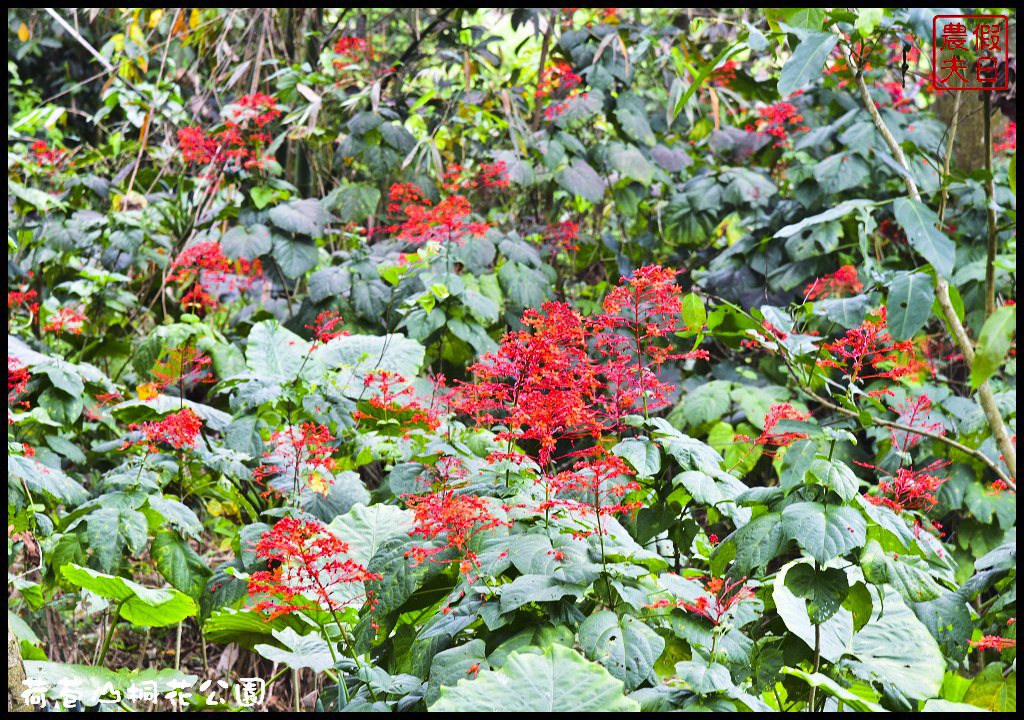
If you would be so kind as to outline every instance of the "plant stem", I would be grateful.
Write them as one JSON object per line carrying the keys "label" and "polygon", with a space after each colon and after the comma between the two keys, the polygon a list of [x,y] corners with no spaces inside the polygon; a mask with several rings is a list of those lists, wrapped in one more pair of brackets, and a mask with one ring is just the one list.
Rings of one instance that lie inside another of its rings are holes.
{"label": "plant stem", "polygon": [[[818,673],[820,668],[820,624],[815,623],[815,633],[814,662],[814,673]],[[815,712],[816,698],[816,686],[812,684],[810,690],[808,712]],[[814,564],[816,576],[819,571],[819,564],[816,559]]]}
{"label": "plant stem", "polygon": [[112,639],[117,622],[120,616],[120,610],[127,600],[127,598],[119,602],[115,608],[105,637],[100,655],[96,663],[97,667],[102,667]]}

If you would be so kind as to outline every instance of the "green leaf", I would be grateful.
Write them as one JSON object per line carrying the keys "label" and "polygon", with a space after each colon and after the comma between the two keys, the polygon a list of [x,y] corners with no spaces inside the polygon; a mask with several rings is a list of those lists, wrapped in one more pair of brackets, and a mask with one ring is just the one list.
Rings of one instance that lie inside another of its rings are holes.
{"label": "green leaf", "polygon": [[211,572],[202,559],[188,543],[180,539],[172,532],[162,531],[153,539],[150,550],[150,554],[154,561],[157,569],[175,588],[197,599],[205,588],[206,581]]}
{"label": "green leaf", "polygon": [[816,32],[821,31],[823,22],[826,14],[825,9],[815,8],[785,8],[780,10],[780,14],[785,23],[793,27],[805,29]]}
{"label": "green leaf", "polygon": [[995,712],[1014,712],[1016,707],[1016,672],[1012,671],[1004,677],[1005,665],[1001,662],[995,662],[987,665],[973,680],[967,690],[963,699],[964,703]]}
{"label": "green leaf", "polygon": [[866,39],[871,35],[875,28],[881,21],[884,15],[884,8],[858,8],[857,13],[857,18],[854,25],[862,39]]}
{"label": "green leaf", "polygon": [[502,264],[497,273],[501,286],[508,298],[514,306],[524,309],[539,307],[550,295],[549,284],[543,274],[518,262],[510,262]]}
{"label": "green leaf", "polygon": [[519,576],[511,583],[500,586],[501,598],[500,608],[503,613],[511,611],[531,602],[549,602],[558,600],[566,595],[573,595],[578,598],[583,596],[586,586],[571,583],[546,575],[528,574]]}
{"label": "green leaf", "polygon": [[869,299],[867,295],[862,294],[851,297],[845,298],[827,298],[815,304],[815,315],[820,314],[847,329],[859,326],[863,321],[869,308]]}
{"label": "green leaf", "polygon": [[650,126],[643,100],[632,93],[622,93],[617,97],[615,115],[623,129],[630,138],[648,146],[653,146],[657,142]]}
{"label": "green leaf", "polygon": [[841,461],[831,461],[824,458],[815,458],[809,468],[811,475],[817,479],[820,484],[831,489],[839,495],[844,501],[848,501],[858,494],[859,483],[857,478],[846,464]]}
{"label": "green leaf", "polygon": [[854,633],[858,631],[870,621],[873,609],[872,595],[863,581],[856,581],[850,588],[846,598],[842,603],[842,608],[852,615]]}
{"label": "green leaf", "polygon": [[694,332],[698,332],[703,329],[707,321],[707,314],[704,302],[701,297],[696,294],[691,292],[682,298],[680,310],[681,317],[687,329]]}
{"label": "green leaf", "polygon": [[685,426],[698,426],[725,417],[731,405],[730,391],[732,387],[731,382],[720,380],[711,380],[683,395],[679,403],[670,414],[669,420]]}
{"label": "green leaf", "polygon": [[815,627],[819,628],[819,645],[821,657],[831,663],[837,662],[849,649],[853,634],[853,619],[851,613],[842,607],[820,625],[813,626],[807,608],[807,600],[798,597],[787,587],[786,580],[789,570],[802,562],[798,560],[785,565],[776,576],[773,584],[772,597],[777,611],[789,631],[799,638],[811,649],[815,648]]}
{"label": "green leaf", "polygon": [[972,390],[977,388],[999,368],[1012,343],[1016,325],[1016,309],[1015,305],[998,307],[986,320],[979,337],[978,346],[971,368],[971,384]]}
{"label": "green leaf", "polygon": [[295,279],[303,276],[317,265],[319,258],[317,247],[312,241],[302,238],[291,238],[274,234],[272,256],[284,275],[290,279]]}
{"label": "green leaf", "polygon": [[168,498],[158,495],[151,495],[148,499],[149,507],[158,513],[166,523],[186,534],[198,540],[203,529],[200,521],[194,512],[188,507],[179,501],[172,498]]}
{"label": "green leaf", "polygon": [[654,477],[661,469],[661,450],[657,445],[645,438],[629,438],[620,442],[611,449],[612,453],[628,461],[637,472],[638,477],[645,478]]}
{"label": "green leaf", "polygon": [[894,203],[893,209],[897,221],[905,232],[910,243],[919,254],[923,256],[942,277],[949,279],[952,273],[955,254],[954,244],[946,235],[937,229],[938,217],[932,210],[920,202],[907,198],[899,198]]}
{"label": "green leaf", "polygon": [[866,523],[862,515],[852,508],[843,506],[828,506],[815,502],[799,502],[785,508],[782,514],[782,522],[788,536],[796,541],[812,558],[823,564],[830,560],[841,556],[853,549],[864,545],[866,537]]}
{"label": "green leaf", "polygon": [[[737,548],[734,563],[739,572],[748,574],[756,568],[763,568],[781,552],[787,539],[781,520],[781,513],[771,512],[757,517],[737,530],[729,541]],[[724,541],[718,548],[725,546]]]}
{"label": "green leaf", "polygon": [[18,455],[8,454],[8,471],[9,483],[21,481],[33,492],[43,493],[57,500],[70,505],[78,505],[85,502],[90,497],[87,490],[60,470],[43,465],[34,459]]}
{"label": "green leaf", "polygon": [[797,597],[806,598],[809,602],[807,607],[809,618],[812,624],[819,625],[833,616],[840,608],[850,589],[846,573],[836,568],[822,568],[816,571],[809,563],[798,563],[789,569],[786,579],[786,585]]}
{"label": "green leaf", "polygon": [[432,712],[599,712],[636,711],[640,709],[639,703],[624,696],[622,683],[597,664],[587,661],[570,648],[555,643],[541,655],[530,653],[513,653],[498,671],[481,669],[477,678],[460,680],[454,688],[442,687],[440,699],[428,708]]}
{"label": "green leaf", "polygon": [[224,255],[229,259],[239,259],[252,260],[271,251],[272,245],[271,235],[267,227],[261,224],[255,224],[248,226],[239,225],[232,228],[221,237],[220,246]]}
{"label": "green leaf", "polygon": [[911,564],[907,560],[894,558],[892,553],[885,552],[878,542],[873,539],[867,542],[861,554],[860,562],[866,581],[879,586],[888,584],[895,588],[907,602],[921,602],[934,599],[939,596],[943,589],[926,570]]}
{"label": "green leaf", "polygon": [[720,454],[707,444],[678,431],[661,418],[652,418],[648,424],[655,428],[654,440],[676,459],[684,470],[694,469],[705,473],[712,474],[720,471],[723,460]]}
{"label": "green leaf", "polygon": [[380,197],[380,192],[376,187],[366,184],[351,183],[353,184],[345,184],[329,193],[323,200],[326,209],[337,214],[340,221],[347,224],[352,223],[361,223],[376,210]]}
{"label": "green leaf", "polygon": [[780,484],[782,488],[788,492],[794,488],[804,485],[805,478],[816,458],[817,452],[817,443],[812,440],[806,439],[797,441],[786,449],[779,472]]}
{"label": "green leaf", "polygon": [[123,578],[106,574],[73,564],[68,564],[61,567],[61,573],[73,584],[107,598],[123,603],[120,607],[120,616],[132,624],[151,627],[167,627],[196,614],[197,608],[192,599],[177,590],[148,588]]}
{"label": "green leaf", "polygon": [[357,377],[361,386],[362,373],[375,369],[384,370],[411,378],[419,372],[425,353],[425,348],[418,342],[399,334],[390,334],[382,336],[362,335],[339,336],[316,348],[313,355],[328,369],[345,368],[358,368]]}
{"label": "green leaf", "polygon": [[265,320],[254,325],[249,333],[246,349],[246,365],[251,372],[262,379],[280,382],[291,382],[295,380],[300,369],[303,365],[309,347],[309,343],[283,327],[275,320]]}
{"label": "green leaf", "polygon": [[887,327],[894,340],[901,341],[911,338],[922,328],[931,314],[934,292],[931,278],[923,273],[899,273],[889,289],[886,305]]}
{"label": "green leaf", "polygon": [[87,527],[86,538],[101,568],[108,571],[114,571],[119,568],[125,548],[130,548],[133,554],[140,553],[147,539],[148,529],[144,514],[129,508],[108,507],[95,509],[86,516]]}
{"label": "green leaf", "polygon": [[831,52],[838,40],[838,36],[829,32],[814,32],[809,35],[798,45],[782,70],[779,77],[778,88],[779,95],[784,98],[821,76],[824,65]]}
{"label": "green leaf", "polygon": [[560,172],[557,177],[558,184],[571,193],[579,196],[591,202],[597,203],[603,199],[605,187],[601,177],[585,160],[578,158]]}
{"label": "green leaf", "polygon": [[880,705],[864,699],[849,690],[844,688],[822,673],[809,673],[798,668],[788,667],[782,667],[779,672],[801,678],[811,686],[818,688],[858,712],[883,712],[887,711]]}
{"label": "green leaf", "polygon": [[1008,183],[1011,190],[1014,194],[1016,191],[1016,155],[1015,151],[1011,158],[1008,168]]}
{"label": "green leaf", "polygon": [[611,165],[620,175],[638,181],[645,186],[649,184],[654,174],[654,168],[637,147],[626,147],[619,145],[610,150],[608,156]]}
{"label": "green leaf", "polygon": [[314,238],[322,237],[324,233],[324,226],[330,221],[335,219],[324,207],[320,200],[313,198],[294,200],[289,202],[277,205],[269,211],[268,216],[272,223],[279,228],[285,231]]}
{"label": "green leaf", "polygon": [[866,626],[853,636],[851,654],[859,661],[850,663],[854,673],[867,680],[876,680],[891,685],[909,699],[924,700],[938,695],[943,679],[946,663],[937,644],[926,628],[896,593],[886,593],[876,616]]}
{"label": "green leaf", "polygon": [[462,645],[444,650],[434,655],[431,664],[427,687],[424,696],[424,702],[430,707],[440,696],[442,687],[454,687],[459,680],[472,678],[479,669],[489,669],[485,644],[482,639],[476,638]]}
{"label": "green leaf", "polygon": [[639,620],[629,615],[619,616],[609,610],[603,610],[588,616],[579,629],[579,642],[587,657],[600,663],[615,677],[623,681],[627,692],[635,689],[648,679],[658,682],[654,671],[654,664],[660,656],[665,646],[665,641],[652,629]]}
{"label": "green leaf", "polygon": [[407,536],[414,526],[413,512],[392,505],[378,504],[370,505],[356,504],[348,512],[333,519],[326,527],[349,545],[348,557],[365,566],[385,541],[395,537]]}
{"label": "green leaf", "polygon": [[927,628],[942,649],[946,657],[964,657],[968,651],[968,642],[972,633],[973,625],[966,600],[961,593],[944,590],[937,598],[923,602],[915,602],[911,606],[915,614]]}
{"label": "green leaf", "polygon": [[288,649],[283,649],[267,644],[256,644],[253,649],[264,657],[274,662],[282,664],[294,670],[309,668],[316,673],[320,673],[334,666],[331,653],[326,641],[316,631],[301,637],[292,627],[271,632],[275,639]]}
{"label": "green leaf", "polygon": [[708,664],[702,662],[683,661],[676,663],[675,668],[677,674],[687,687],[699,695],[705,695],[716,692],[726,692],[734,687],[729,671],[725,666],[715,662]]}
{"label": "green leaf", "polygon": [[774,236],[778,238],[787,238],[801,232],[806,228],[820,224],[844,218],[858,208],[870,207],[876,204],[874,201],[866,199],[852,199],[847,200],[832,208],[816,215],[806,218],[794,224],[785,226],[776,232]]}

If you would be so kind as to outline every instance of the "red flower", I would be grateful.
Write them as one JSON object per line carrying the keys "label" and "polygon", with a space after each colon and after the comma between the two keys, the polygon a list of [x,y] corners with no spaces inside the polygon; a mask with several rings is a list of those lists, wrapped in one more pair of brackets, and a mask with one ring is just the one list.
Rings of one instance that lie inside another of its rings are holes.
{"label": "red flower", "polygon": [[[874,317],[869,316],[860,326],[848,330],[845,336],[831,343],[824,344],[822,348],[832,353],[833,358],[821,358],[817,361],[818,367],[834,367],[848,374],[851,384],[859,379],[880,378],[898,379],[910,376],[918,376],[929,368],[918,356],[913,341],[896,341],[891,338],[886,327],[886,309],[883,305]],[[882,371],[874,374],[865,374],[867,369],[877,369]]]}
{"label": "red flower", "polygon": [[[16,400],[18,396],[24,392],[31,377],[31,373],[26,366],[22,365],[18,359],[9,355],[8,358],[8,400],[9,406]],[[28,403],[23,401],[22,405],[27,407]]]}
{"label": "red flower", "polygon": [[337,330],[337,326],[343,322],[342,318],[334,311],[330,310],[319,313],[313,326],[307,325],[305,327],[314,331],[314,346],[318,344],[325,344],[336,337],[350,335],[349,331]]}
{"label": "red flower", "polygon": [[856,268],[851,265],[846,265],[841,267],[834,273],[815,280],[812,284],[808,285],[804,291],[808,300],[815,300],[825,296],[841,297],[844,292],[857,293],[863,289],[863,285],[859,280]]}
{"label": "red flower", "polygon": [[[941,422],[929,423],[928,421],[931,410],[931,401],[927,395],[921,395],[914,399],[908,399],[896,408],[900,415],[897,421],[902,424],[939,434],[943,434],[943,426]],[[902,431],[893,429],[890,435],[893,446],[901,452],[905,452],[914,447],[920,442],[921,436],[908,431]]]}
{"label": "red flower", "polygon": [[874,505],[883,505],[889,507],[898,514],[907,509],[927,510],[937,505],[936,490],[947,480],[928,473],[946,466],[950,461],[936,461],[921,470],[916,471],[906,468],[898,468],[896,475],[890,475],[888,479],[880,481],[877,486],[877,495],[865,494],[865,498]]}
{"label": "red flower", "polygon": [[811,414],[798,412],[790,403],[773,404],[769,409],[765,419],[764,428],[756,443],[761,445],[788,446],[797,440],[807,438],[806,433],[792,432],[774,433],[774,429],[780,420],[797,420],[802,421],[809,418]]}
{"label": "red flower", "polygon": [[[151,452],[158,452],[157,442],[161,442],[169,444],[176,448],[193,447],[202,427],[202,421],[191,409],[186,408],[176,413],[169,415],[158,422],[148,423],[141,425],[133,424],[129,426],[131,430],[141,430]],[[125,447],[131,444],[126,442]]]}
{"label": "red flower", "polygon": [[256,556],[279,563],[273,570],[253,572],[248,584],[248,594],[282,595],[283,603],[268,598],[261,601],[254,607],[258,611],[269,611],[268,620],[286,613],[311,608],[333,611],[341,609],[351,600],[344,596],[339,596],[340,586],[357,582],[362,583],[383,579],[379,574],[369,572],[362,565],[347,557],[349,546],[317,521],[304,522],[294,518],[281,518],[271,530],[263,534],[254,549]]}
{"label": "red flower", "polygon": [[993,649],[999,651],[1016,647],[1016,639],[990,635],[982,637],[979,641],[969,641],[972,646],[978,649]]}
{"label": "red flower", "polygon": [[336,449],[333,447],[334,437],[327,426],[305,423],[298,427],[292,427],[272,433],[271,442],[275,449],[264,453],[264,458],[274,458],[274,464],[261,465],[252,474],[257,480],[287,472],[296,492],[306,484],[315,491],[325,495],[331,480],[320,473],[318,469],[323,469],[328,473],[333,473],[336,461],[331,457]]}
{"label": "red flower", "polygon": [[81,334],[82,330],[82,325],[89,320],[85,315],[80,312],[69,307],[61,307],[54,314],[50,316],[48,324],[44,326],[43,331],[66,332],[73,334]]}

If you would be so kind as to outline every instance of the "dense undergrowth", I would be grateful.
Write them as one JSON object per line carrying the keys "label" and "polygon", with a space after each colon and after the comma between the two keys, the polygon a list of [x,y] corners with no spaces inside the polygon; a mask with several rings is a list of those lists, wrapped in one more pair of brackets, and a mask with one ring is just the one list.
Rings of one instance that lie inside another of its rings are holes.
{"label": "dense undergrowth", "polygon": [[[929,80],[933,11],[731,11],[369,9],[9,10],[9,496],[9,660],[15,700],[61,709],[238,708],[413,711],[614,710],[1015,710],[1015,121],[1011,91],[937,93]],[[981,133],[982,156],[966,163],[953,149]]]}

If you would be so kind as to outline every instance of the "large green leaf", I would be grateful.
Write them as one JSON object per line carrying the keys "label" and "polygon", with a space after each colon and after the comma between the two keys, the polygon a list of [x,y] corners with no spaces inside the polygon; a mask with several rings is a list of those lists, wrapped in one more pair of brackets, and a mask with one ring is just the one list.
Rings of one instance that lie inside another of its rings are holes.
{"label": "large green leaf", "polygon": [[915,602],[911,606],[915,614],[927,628],[943,650],[946,657],[964,657],[968,650],[968,642],[972,634],[973,624],[966,600],[960,592],[943,591],[937,598],[923,602]]}
{"label": "large green leaf", "polygon": [[439,652],[432,658],[427,687],[424,696],[424,702],[430,707],[440,696],[442,687],[452,687],[460,680],[472,678],[481,669],[488,669],[486,649],[484,640],[477,638],[462,645]]}
{"label": "large green leaf", "polygon": [[954,244],[946,235],[937,229],[938,219],[936,213],[919,201],[907,198],[899,198],[894,203],[893,209],[897,221],[904,231],[910,243],[918,253],[924,257],[942,277],[949,279],[952,272],[955,255]]}
{"label": "large green leaf", "polygon": [[[781,552],[788,538],[781,522],[781,513],[774,512],[758,516],[737,530],[730,539],[730,543],[736,547],[734,563],[738,571],[746,574],[757,568],[763,568]],[[718,547],[723,548],[726,542]]]}
{"label": "large green leaf", "polygon": [[250,331],[246,348],[246,363],[249,370],[261,379],[282,382],[291,382],[295,380],[308,352],[309,343],[283,327],[276,320],[265,320],[254,325]]}
{"label": "large green leaf", "polygon": [[127,579],[102,573],[72,563],[61,567],[61,573],[73,584],[107,598],[123,603],[120,607],[120,616],[132,624],[151,627],[163,627],[175,624],[187,617],[195,615],[198,609],[192,599],[177,590],[148,588]]}
{"label": "large green leaf", "polygon": [[220,244],[222,251],[227,258],[252,260],[271,251],[272,245],[271,235],[267,227],[261,224],[254,224],[249,226],[238,225],[232,228],[221,237]]}
{"label": "large green leaf", "polygon": [[571,193],[595,203],[600,202],[604,195],[605,186],[601,177],[585,160],[577,158],[572,164],[562,170],[557,177],[558,184]]}
{"label": "large green leaf", "polygon": [[654,174],[654,168],[639,149],[633,147],[615,146],[609,152],[608,157],[612,167],[623,176],[637,181],[644,185],[649,184]]}
{"label": "large green leaf", "polygon": [[197,599],[205,587],[206,582],[211,572],[202,559],[189,544],[172,532],[162,531],[153,539],[150,549],[150,554],[154,561],[157,569],[175,588]]}
{"label": "large green leaf", "polygon": [[1014,712],[1016,705],[1016,677],[1015,669],[1004,676],[1005,666],[1002,662],[995,662],[988,665],[974,678],[963,699],[964,703],[995,712]]}
{"label": "large green leaf", "polygon": [[271,255],[284,276],[290,279],[298,279],[317,266],[319,258],[319,252],[316,245],[308,239],[286,237],[279,235],[274,235]]}
{"label": "large green leaf", "polygon": [[69,477],[59,469],[46,466],[33,459],[18,455],[8,454],[8,469],[9,485],[13,482],[17,483],[24,482],[31,491],[44,493],[62,502],[72,505],[77,505],[85,502],[89,496],[88,491],[81,485]]}
{"label": "large green leaf", "polygon": [[335,535],[348,544],[348,557],[365,566],[384,542],[393,537],[405,536],[413,529],[413,512],[392,505],[378,504],[370,505],[356,504],[345,514],[337,517],[327,526]]}
{"label": "large green leaf", "polygon": [[851,653],[858,661],[849,663],[855,673],[866,679],[877,680],[892,686],[906,697],[917,701],[938,696],[946,666],[942,653],[929,631],[906,605],[897,593],[886,592],[877,615],[863,628],[853,636]]}
{"label": "large green leaf", "polygon": [[546,533],[529,533],[524,535],[516,535],[508,551],[508,557],[523,576],[548,576],[557,581],[579,585],[588,586],[600,575],[601,565],[590,560],[589,553],[589,545],[584,541],[569,534],[557,534],[550,538]]}
{"label": "large green leaf", "polygon": [[779,77],[778,88],[779,95],[784,98],[816,79],[821,77],[824,64],[838,41],[838,36],[830,32],[815,32],[810,34],[798,45],[782,70]]}
{"label": "large green leaf", "polygon": [[841,556],[853,549],[864,545],[866,537],[866,522],[862,515],[852,508],[843,506],[827,506],[820,503],[806,501],[787,506],[782,514],[782,523],[788,536],[793,539],[813,558],[823,564],[830,560]]}
{"label": "large green leaf", "polygon": [[888,584],[895,588],[907,602],[921,602],[937,598],[943,589],[926,570],[909,562],[907,558],[902,559],[884,551],[878,542],[873,539],[867,542],[861,554],[860,560],[865,580],[876,585]]}
{"label": "large green leaf", "polygon": [[690,426],[696,426],[725,417],[728,412],[731,402],[729,393],[732,386],[731,382],[720,380],[710,380],[687,393],[682,397],[679,403],[669,416],[670,421],[678,420],[683,427]]}
{"label": "large green leaf", "polygon": [[971,388],[976,389],[998,369],[1012,344],[1016,326],[1016,310],[1014,306],[1000,306],[987,318],[982,328],[975,357],[971,367]]}
{"label": "large green leaf", "polygon": [[371,370],[385,370],[411,378],[418,373],[423,361],[425,350],[421,344],[400,334],[390,334],[382,336],[360,335],[340,336],[315,349],[314,355],[324,366],[330,369],[342,367],[359,369],[360,375]]}
{"label": "large green leaf", "polygon": [[326,210],[320,200],[312,198],[295,200],[275,206],[269,212],[269,218],[274,225],[288,232],[304,235],[316,238],[323,236],[324,226],[334,218]]}
{"label": "large green leaf", "polygon": [[698,470],[705,473],[713,474],[720,470],[723,461],[721,455],[706,443],[691,437],[678,431],[661,418],[652,418],[648,423],[655,428],[653,437],[662,447],[678,461],[684,470]]}
{"label": "large green leaf", "polygon": [[656,142],[656,138],[650,126],[643,100],[632,93],[622,93],[617,96],[615,115],[623,129],[630,138],[648,146],[653,146]]}
{"label": "large green leaf", "polygon": [[810,465],[809,472],[822,485],[836,492],[844,501],[848,501],[858,494],[859,481],[847,465],[841,461],[834,461],[823,458],[815,458]]}
{"label": "large green leaf", "polygon": [[328,210],[335,212],[342,223],[361,223],[371,214],[375,211],[380,198],[380,191],[372,185],[352,183],[345,184],[329,193],[324,199],[324,204]]}
{"label": "large green leaf", "polygon": [[[797,597],[789,588],[786,581],[789,570],[802,561],[792,561],[781,569],[777,575],[773,584],[772,597],[778,612],[788,630],[803,641],[811,649],[815,649],[815,629],[808,612],[806,599]],[[849,649],[854,632],[852,615],[846,608],[841,608],[819,625],[819,645],[821,657],[829,662],[836,663]]]}
{"label": "large green leaf", "polygon": [[639,711],[639,703],[623,695],[623,685],[598,664],[587,661],[570,648],[555,643],[542,654],[513,653],[498,671],[481,670],[476,678],[460,680],[454,688],[442,687],[440,699],[428,708],[432,712],[592,712]]}
{"label": "large green leaf", "polygon": [[284,645],[286,649],[267,644],[256,644],[254,650],[264,657],[276,663],[280,663],[294,670],[309,668],[318,674],[334,666],[334,661],[327,643],[317,631],[301,637],[292,627],[271,632],[275,639]]}
{"label": "large green leaf", "polygon": [[511,583],[500,586],[501,600],[500,606],[502,612],[509,612],[531,602],[549,602],[557,600],[567,595],[582,596],[587,586],[575,584],[546,575],[529,574],[519,576]]}
{"label": "large green leaf", "polygon": [[801,232],[806,228],[844,218],[856,209],[873,206],[875,201],[864,199],[847,200],[824,212],[806,218],[794,224],[785,226],[775,233],[775,237],[786,238]]}
{"label": "large green leaf", "polygon": [[820,673],[809,673],[798,668],[788,667],[782,667],[779,672],[801,678],[806,681],[810,686],[818,688],[847,705],[854,710],[860,712],[885,712],[884,708],[878,704],[864,699],[849,690],[844,688],[827,676]]}
{"label": "large green leaf", "polygon": [[549,284],[542,273],[519,262],[509,261],[502,264],[497,273],[502,288],[513,305],[523,309],[539,307],[549,297]]}
{"label": "large green leaf", "polygon": [[661,469],[661,449],[650,440],[638,438],[626,438],[612,448],[612,453],[628,461],[636,471],[638,477],[645,478],[654,477]]}
{"label": "large green leaf", "polygon": [[886,305],[887,328],[894,340],[901,341],[911,338],[922,328],[931,314],[934,292],[931,278],[923,273],[900,273],[894,280],[889,290]]}
{"label": "large green leaf", "polygon": [[641,621],[629,615],[619,616],[609,610],[603,610],[588,616],[579,629],[579,642],[586,656],[604,666],[615,677],[623,681],[627,691],[632,691],[649,678],[655,683],[654,665],[664,649],[665,641],[656,632]]}
{"label": "large green leaf", "polygon": [[808,600],[807,612],[812,624],[819,625],[831,618],[840,608],[849,591],[849,584],[845,571],[835,568],[821,568],[817,570],[809,564],[801,562],[789,568],[786,579],[786,586],[797,596]]}
{"label": "large green leaf", "polygon": [[128,507],[102,507],[92,511],[86,518],[87,526],[86,535],[90,548],[94,551],[98,564],[105,570],[113,572],[119,568],[124,550],[129,549],[134,556],[140,554],[145,546],[148,534],[148,524],[142,513]]}

